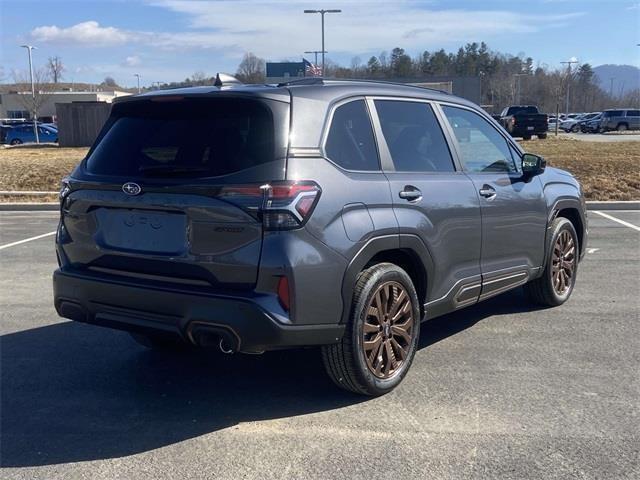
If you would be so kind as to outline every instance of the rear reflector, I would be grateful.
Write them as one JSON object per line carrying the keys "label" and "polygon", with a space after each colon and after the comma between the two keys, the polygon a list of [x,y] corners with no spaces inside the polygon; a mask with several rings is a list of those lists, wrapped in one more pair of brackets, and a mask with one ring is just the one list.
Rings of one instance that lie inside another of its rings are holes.
{"label": "rear reflector", "polygon": [[277,293],[278,295],[278,299],[281,305],[285,311],[290,311],[290,302],[289,283],[287,277],[280,277],[278,283]]}

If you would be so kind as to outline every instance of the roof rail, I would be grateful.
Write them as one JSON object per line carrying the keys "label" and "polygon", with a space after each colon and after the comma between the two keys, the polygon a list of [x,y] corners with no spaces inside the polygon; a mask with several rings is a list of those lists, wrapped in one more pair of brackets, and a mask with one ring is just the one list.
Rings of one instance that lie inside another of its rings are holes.
{"label": "roof rail", "polygon": [[389,85],[402,86],[421,89],[425,90],[429,90],[449,95],[452,95],[445,90],[438,89],[429,87],[423,87],[415,84],[395,82],[382,80],[372,79],[362,79],[340,78],[334,78],[327,81],[334,82],[351,82],[358,83],[356,82],[371,83]]}
{"label": "roof rail", "polygon": [[239,85],[243,83],[236,78],[230,75],[223,73],[217,73],[214,83],[214,86],[219,87],[230,85]]}
{"label": "roof rail", "polygon": [[304,78],[283,82],[277,84],[277,87],[293,86],[300,85],[324,85],[324,79],[320,77],[307,77]]}

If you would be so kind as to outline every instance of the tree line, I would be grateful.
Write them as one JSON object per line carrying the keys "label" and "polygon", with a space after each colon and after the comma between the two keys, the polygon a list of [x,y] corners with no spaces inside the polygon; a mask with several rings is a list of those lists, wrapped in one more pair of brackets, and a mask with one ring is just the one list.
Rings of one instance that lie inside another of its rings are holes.
{"label": "tree line", "polygon": [[[557,107],[563,113],[566,109],[567,91],[570,99],[569,110],[575,112],[599,111],[608,108],[636,106],[640,105],[640,88],[623,92],[613,92],[602,89],[591,65],[587,63],[577,65],[572,68],[551,68],[523,54],[512,55],[491,50],[485,42],[472,42],[460,47],[456,52],[448,52],[443,49],[432,51],[426,50],[413,57],[400,46],[373,56],[364,61],[358,56],[352,58],[349,67],[327,59],[325,76],[333,78],[353,78],[390,80],[404,82],[428,82],[430,77],[443,76],[474,76],[480,78],[480,89],[481,103],[489,112],[498,112],[506,106],[514,104],[526,104],[537,105],[543,112],[554,113]],[[44,92],[59,88],[66,70],[61,58],[57,56],[49,58],[45,66],[34,71],[37,89]],[[234,75],[244,83],[262,83],[266,81],[265,60],[249,52],[244,55]],[[159,83],[143,89],[174,88],[185,86],[211,85],[216,77],[197,70],[191,77],[179,82]],[[30,90],[28,72],[14,72],[15,86]],[[136,90],[123,88],[111,77],[106,77],[99,87],[118,88],[134,92]]]}

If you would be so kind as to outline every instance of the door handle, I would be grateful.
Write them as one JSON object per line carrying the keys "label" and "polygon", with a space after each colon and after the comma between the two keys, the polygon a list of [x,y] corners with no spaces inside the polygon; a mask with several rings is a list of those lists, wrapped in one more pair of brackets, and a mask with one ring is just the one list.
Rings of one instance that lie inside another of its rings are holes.
{"label": "door handle", "polygon": [[403,190],[399,192],[399,197],[408,201],[419,201],[422,197],[422,192],[417,188],[411,185],[406,185]]}
{"label": "door handle", "polygon": [[496,195],[497,194],[495,189],[489,185],[485,184],[479,191],[480,195],[484,197],[489,199],[493,199]]}

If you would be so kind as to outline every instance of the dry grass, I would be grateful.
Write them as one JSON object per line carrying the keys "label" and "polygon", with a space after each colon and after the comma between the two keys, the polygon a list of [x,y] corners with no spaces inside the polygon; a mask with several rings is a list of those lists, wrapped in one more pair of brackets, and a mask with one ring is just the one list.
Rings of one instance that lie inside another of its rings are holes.
{"label": "dry grass", "polygon": [[520,143],[526,151],[544,156],[549,165],[567,170],[577,177],[583,187],[587,200],[640,200],[640,141],[594,142],[563,138],[557,138],[551,135],[545,140],[533,140]]}
{"label": "dry grass", "polygon": [[[588,200],[640,200],[640,142],[589,142],[570,139],[559,139],[551,136],[545,140],[533,140],[521,143],[527,151],[543,155],[550,165],[565,169],[574,174],[582,184]],[[60,179],[71,171],[76,164],[85,156],[88,148],[0,148],[0,190],[24,190],[55,191],[59,189]],[[0,197],[0,201],[43,201],[43,197]]]}
{"label": "dry grass", "polygon": [[[45,191],[58,191],[60,187],[60,180],[72,170],[82,159],[86,154],[89,148],[29,148],[24,147],[20,148],[0,148],[0,190]],[[6,198],[1,201],[11,201]]]}

